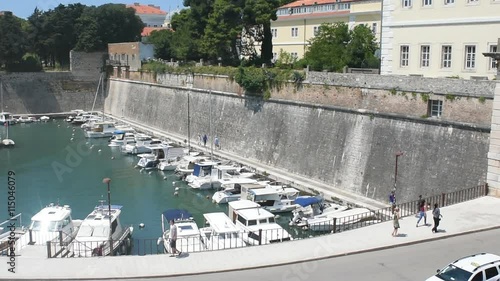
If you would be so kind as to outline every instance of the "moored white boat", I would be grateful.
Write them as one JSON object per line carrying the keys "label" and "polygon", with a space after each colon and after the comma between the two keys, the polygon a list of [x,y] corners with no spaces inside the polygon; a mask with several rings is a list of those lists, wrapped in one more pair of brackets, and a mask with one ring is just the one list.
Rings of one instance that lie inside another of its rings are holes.
{"label": "moored white boat", "polygon": [[248,194],[246,199],[257,203],[267,210],[272,213],[276,213],[291,212],[299,206],[293,201],[299,196],[299,190],[292,188],[288,187],[276,188],[269,188],[267,187],[262,189],[252,189],[248,191]]}
{"label": "moored white boat", "polygon": [[158,139],[155,139],[148,135],[144,134],[136,134],[135,138],[135,142],[124,145],[122,149],[122,152],[134,155],[146,153],[151,153],[151,151],[150,146],[153,146],[162,144],[162,141]]}
{"label": "moored white boat", "polygon": [[[132,226],[125,227],[121,224],[120,219],[121,210],[123,206],[119,205],[104,205],[102,200],[100,205],[95,207],[93,211],[82,221],[80,228],[75,238],[68,247],[69,252],[73,255],[77,257],[107,256],[112,253],[127,254],[130,252],[131,244],[130,240],[133,230]],[[110,242],[110,231],[111,235],[112,245]]]}
{"label": "moored white boat", "polygon": [[113,122],[96,122],[91,129],[84,132],[86,138],[107,138],[111,137],[116,130],[116,129]]}
{"label": "moored white boat", "polygon": [[247,246],[243,239],[243,232],[239,229],[236,226],[226,214],[222,212],[216,212],[214,213],[208,213],[204,214],[204,218],[209,226],[200,229],[200,232],[205,245],[208,250],[221,250],[225,249],[238,248]]}
{"label": "moored white boat", "polygon": [[46,116],[42,116],[41,118],[40,116],[40,121],[45,122],[49,121],[50,119],[50,117]]}
{"label": "moored white boat", "polygon": [[257,180],[249,178],[231,178],[222,183],[221,186],[222,190],[216,191],[212,197],[213,201],[218,204],[222,204],[238,200],[241,198],[242,185],[259,184]]}
{"label": "moored white boat", "polygon": [[161,160],[170,159],[175,159],[184,155],[184,150],[182,147],[162,144],[158,145],[150,146],[151,153],[145,154],[140,154],[137,156],[141,157],[137,165],[139,167],[147,170],[156,168]]}
{"label": "moored white boat", "polygon": [[289,224],[292,225],[302,227],[307,226],[307,219],[326,217],[331,214],[344,211],[348,209],[348,207],[343,205],[333,203],[325,202],[323,197],[319,195],[320,196],[301,196],[295,199],[295,203],[300,206],[296,209],[292,211],[293,216]]}
{"label": "moored white boat", "polygon": [[333,231],[336,227],[338,231],[349,228],[364,219],[368,218],[363,216],[371,213],[370,209],[362,208],[355,208],[344,211],[332,213],[326,216],[320,217],[316,217],[309,219],[305,218],[306,225],[305,227],[312,231]]}
{"label": "moored white boat", "polygon": [[113,134],[113,136],[107,141],[109,142],[108,146],[113,147],[122,147],[127,144],[135,142],[135,134],[131,132],[127,132],[120,130],[116,130]]}
{"label": "moored white boat", "polygon": [[170,220],[174,221],[174,225],[177,229],[176,249],[182,252],[189,253],[206,251],[207,249],[203,241],[198,227],[192,215],[187,210],[181,209],[170,209],[163,212],[161,216],[162,230],[162,235],[158,240],[158,244],[163,243],[165,253],[172,253],[172,250],[170,246]]}
{"label": "moored white boat", "polygon": [[270,212],[260,207],[260,205],[254,202],[247,200],[239,200],[237,201],[229,202],[228,214],[231,219],[240,230],[244,231],[243,240],[250,245],[263,245],[272,243],[288,241],[293,239],[289,233],[275,221],[275,216]]}
{"label": "moored white boat", "polygon": [[9,125],[13,125],[17,123],[15,119],[13,118],[11,113],[7,112],[0,112],[0,125],[4,125],[6,122]]}

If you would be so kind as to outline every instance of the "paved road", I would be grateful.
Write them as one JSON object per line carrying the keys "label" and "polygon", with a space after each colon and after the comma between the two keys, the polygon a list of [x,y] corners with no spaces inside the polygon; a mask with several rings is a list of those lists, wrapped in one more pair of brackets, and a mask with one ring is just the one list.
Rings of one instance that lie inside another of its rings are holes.
{"label": "paved road", "polygon": [[244,271],[171,278],[139,279],[132,280],[179,281],[212,281],[227,280],[250,281],[294,281],[317,280],[359,280],[382,281],[394,280],[405,281],[421,281],[434,274],[437,269],[460,257],[479,252],[490,252],[500,255],[500,229],[439,240],[386,250],[362,254],[291,265]]}

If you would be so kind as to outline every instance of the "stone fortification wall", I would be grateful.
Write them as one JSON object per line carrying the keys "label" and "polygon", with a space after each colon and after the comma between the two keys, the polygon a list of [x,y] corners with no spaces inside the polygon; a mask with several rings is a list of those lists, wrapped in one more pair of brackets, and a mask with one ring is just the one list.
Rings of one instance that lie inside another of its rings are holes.
{"label": "stone fortification wall", "polygon": [[[429,100],[442,100],[442,114],[439,119],[443,121],[466,123],[489,127],[491,119],[495,82],[454,79],[440,79],[416,77],[371,75],[365,74],[347,74],[310,72],[308,76],[309,80],[298,86],[291,83],[286,84],[279,90],[274,89],[271,94],[273,99],[277,99],[362,110],[379,113],[403,115],[415,118],[427,119],[429,115]],[[192,88],[203,89],[244,95],[244,91],[237,83],[226,76],[214,75],[195,75],[190,79],[190,75],[164,74],[158,74],[157,82],[163,85],[184,87],[189,86],[192,80]],[[152,82],[143,79],[141,81]]]}
{"label": "stone fortification wall", "polygon": [[[76,78],[69,72],[48,72],[46,73],[17,73],[0,75],[0,80],[3,84],[3,110],[16,114],[28,114],[49,113],[66,112],[75,109],[91,110],[98,84],[98,77],[94,80],[81,80],[81,77]],[[95,110],[102,109],[103,100],[102,95],[98,95],[96,103]]]}
{"label": "stone fortification wall", "polygon": [[107,52],[94,52],[90,53],[73,51],[73,49],[70,53],[70,69],[75,79],[90,80],[98,80],[100,75],[104,68],[105,62],[108,56]]}
{"label": "stone fortification wall", "polygon": [[[264,101],[253,98],[215,92],[210,95],[205,91],[193,89],[190,93],[190,131],[194,142],[198,135],[206,134],[219,137],[223,149],[285,170],[329,183],[334,187],[341,188],[367,197],[385,201],[394,183],[395,152],[401,150],[405,154],[399,158],[398,175],[398,200],[413,200],[420,194],[434,194],[456,190],[476,185],[486,179],[489,131],[467,127],[452,127],[425,121],[418,121],[384,115],[366,115],[354,110],[275,100]],[[188,93],[187,89],[112,79],[105,105],[106,112],[156,127],[171,133],[188,136]],[[210,107],[212,111],[212,120],[210,120]]]}

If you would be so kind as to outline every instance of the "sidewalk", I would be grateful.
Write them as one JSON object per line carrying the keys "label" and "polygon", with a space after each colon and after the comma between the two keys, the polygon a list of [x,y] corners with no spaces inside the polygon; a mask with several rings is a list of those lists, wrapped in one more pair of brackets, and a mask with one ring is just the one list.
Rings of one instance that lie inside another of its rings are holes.
{"label": "sidewalk", "polygon": [[[456,205],[446,207],[441,209],[443,216],[439,233],[435,234],[431,232],[431,226],[415,227],[417,218],[413,217],[407,217],[400,221],[401,228],[399,237],[392,237],[392,221],[340,233],[290,242],[220,251],[184,254],[182,258],[169,257],[169,255],[131,256],[91,258],[75,258],[57,259],[37,258],[22,256],[17,257],[15,274],[8,272],[6,262],[1,262],[5,266],[0,272],[0,279],[34,279],[38,280],[49,279],[96,279],[158,277],[174,276],[228,271],[272,266],[314,260],[412,244],[437,239],[441,239],[462,234],[500,227],[500,198],[484,197]],[[431,219],[431,214],[429,210],[428,215],[428,224]]]}
{"label": "sidewalk", "polygon": [[[326,199],[333,197],[337,198],[347,203],[353,204],[373,210],[388,207],[388,204],[384,204],[375,200],[368,198],[339,189],[325,183],[303,177],[299,175],[289,173],[278,168],[272,167],[247,158],[244,158],[235,154],[222,150],[217,150],[214,148],[213,152],[215,156],[221,157],[236,161],[244,165],[252,167],[261,173],[265,171],[267,173],[274,179],[283,182],[292,184],[295,187],[307,191],[315,190],[323,193]],[[185,138],[177,135],[167,134],[156,128],[123,118],[120,118],[109,114],[105,114],[106,116],[128,124],[134,127],[138,130],[146,131],[157,136],[168,138],[181,143],[184,143]],[[207,149],[198,145],[198,140],[191,141],[191,147],[204,152]]]}

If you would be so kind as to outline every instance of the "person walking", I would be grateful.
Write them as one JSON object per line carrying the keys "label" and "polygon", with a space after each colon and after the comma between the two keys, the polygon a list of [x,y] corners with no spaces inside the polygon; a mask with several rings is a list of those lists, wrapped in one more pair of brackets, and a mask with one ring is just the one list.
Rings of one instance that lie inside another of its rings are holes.
{"label": "person walking", "polygon": [[422,218],[424,219],[424,223],[425,227],[427,225],[426,220],[426,213],[427,209],[425,203],[425,199],[421,199],[420,201],[419,199],[419,218],[417,222],[416,227],[418,227],[420,222]]}
{"label": "person walking", "polygon": [[214,144],[216,148],[216,149],[220,149],[220,145],[219,138],[216,136],[215,135]]}
{"label": "person walking", "polygon": [[439,232],[438,231],[437,227],[438,228],[440,221],[442,217],[440,210],[437,203],[436,204],[435,202],[434,207],[432,214],[433,212],[434,227],[432,228],[432,232],[435,233]]}
{"label": "person walking", "polygon": [[208,140],[208,138],[206,134],[204,134],[203,139],[203,144],[205,148],[206,146],[206,144]]}
{"label": "person walking", "polygon": [[398,235],[398,229],[400,228],[399,219],[400,219],[399,208],[397,207],[394,208],[393,217],[393,225],[394,229],[392,233],[392,236],[395,237]]}
{"label": "person walking", "polygon": [[198,144],[200,147],[203,141],[203,139],[201,135],[198,135]]}
{"label": "person walking", "polygon": [[179,257],[181,255],[181,251],[177,250],[176,246],[177,234],[177,228],[174,223],[174,220],[170,220],[170,237],[169,235],[170,241],[170,245],[172,253],[171,257],[174,257],[177,252]]}

